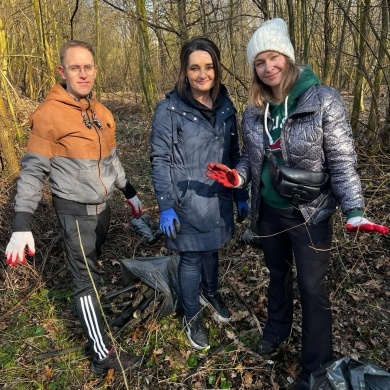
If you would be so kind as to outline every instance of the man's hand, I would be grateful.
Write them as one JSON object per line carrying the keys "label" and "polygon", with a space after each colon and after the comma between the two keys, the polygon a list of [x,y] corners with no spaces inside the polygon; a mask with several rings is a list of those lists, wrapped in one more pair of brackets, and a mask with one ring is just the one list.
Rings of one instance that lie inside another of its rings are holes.
{"label": "man's hand", "polygon": [[9,242],[6,248],[5,254],[7,259],[7,263],[12,266],[16,267],[18,264],[18,262],[22,264],[26,264],[26,257],[25,250],[27,245],[29,255],[32,256],[35,254],[35,246],[34,239],[32,234],[29,230],[28,232],[14,232],[11,237]]}
{"label": "man's hand", "polygon": [[245,201],[238,201],[236,205],[237,207],[237,215],[238,213],[237,222],[239,223],[243,222],[247,216],[249,212],[249,208],[247,202]]}
{"label": "man's hand", "polygon": [[352,232],[360,231],[361,232],[377,232],[381,234],[386,234],[390,233],[388,227],[381,225],[375,224],[371,222],[367,219],[359,216],[360,217],[354,217],[347,220],[346,229],[347,231]]}
{"label": "man's hand", "polygon": [[176,232],[177,234],[180,230],[180,223],[177,215],[173,208],[171,208],[161,212],[160,217],[160,221],[159,225],[160,229],[164,234],[165,235],[172,239],[176,238]]}
{"label": "man's hand", "polygon": [[209,163],[208,167],[208,171],[206,174],[208,177],[215,180],[220,184],[228,188],[235,188],[240,186],[242,181],[238,173],[235,169],[231,169],[225,165],[217,163],[217,164],[213,163]]}
{"label": "man's hand", "polygon": [[127,199],[127,202],[130,208],[132,216],[137,219],[141,217],[142,213],[142,204],[138,197],[136,195],[130,199]]}

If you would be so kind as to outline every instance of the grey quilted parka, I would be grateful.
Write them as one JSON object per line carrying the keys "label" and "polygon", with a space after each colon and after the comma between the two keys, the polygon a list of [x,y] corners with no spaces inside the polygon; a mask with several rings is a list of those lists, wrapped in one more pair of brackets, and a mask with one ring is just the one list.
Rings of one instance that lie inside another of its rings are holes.
{"label": "grey quilted parka", "polygon": [[[352,133],[346,109],[338,92],[329,87],[318,85],[311,87],[298,98],[297,105],[294,111],[290,113],[282,128],[281,137],[281,145],[283,157],[287,166],[318,172],[327,171],[330,175],[330,187],[314,201],[298,206],[308,224],[316,224],[330,216],[339,204],[344,214],[357,209],[364,209],[364,201],[359,177],[356,171],[356,156],[353,145]],[[264,110],[250,105],[244,112],[242,123],[243,139],[243,150],[241,159],[236,168],[245,179],[246,184],[251,181],[251,227],[255,230],[256,222],[259,218],[260,196],[260,183],[262,167],[264,156]],[[271,119],[267,117],[269,129],[273,127]]]}

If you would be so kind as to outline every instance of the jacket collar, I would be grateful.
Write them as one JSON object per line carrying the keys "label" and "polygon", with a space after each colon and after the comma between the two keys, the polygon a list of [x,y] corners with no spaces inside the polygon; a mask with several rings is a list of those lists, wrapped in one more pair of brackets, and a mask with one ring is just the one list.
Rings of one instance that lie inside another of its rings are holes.
{"label": "jacket collar", "polygon": [[[202,124],[204,127],[211,128],[210,123],[201,115],[200,111],[193,107],[187,104],[182,100],[180,98],[175,91],[171,91],[167,96],[169,100],[168,109],[188,118],[190,120]],[[236,110],[233,105],[230,99],[228,97],[221,106],[216,112],[216,119],[215,126],[220,126],[228,118],[236,113]]]}

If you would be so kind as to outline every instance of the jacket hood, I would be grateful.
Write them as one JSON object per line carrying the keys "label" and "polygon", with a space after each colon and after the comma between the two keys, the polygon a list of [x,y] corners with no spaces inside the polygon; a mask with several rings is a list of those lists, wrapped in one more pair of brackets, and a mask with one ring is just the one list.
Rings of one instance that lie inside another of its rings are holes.
{"label": "jacket hood", "polygon": [[[166,93],[165,97],[168,98],[176,94],[179,98],[181,100],[188,105],[196,109],[202,108],[202,111],[205,107],[205,106],[194,99],[192,94],[189,88],[188,87],[184,96],[183,96],[178,92],[177,88],[176,84],[175,86],[170,92]],[[227,89],[222,83],[220,89],[220,90],[218,95],[216,99],[213,104],[213,108],[208,110],[216,109],[220,107],[224,104],[225,99],[228,95]]]}
{"label": "jacket hood", "polygon": [[[306,64],[306,66],[300,68],[301,73],[290,91],[287,96],[288,104],[287,108],[289,113],[295,108],[298,98],[304,93],[311,87],[315,85],[321,85],[320,79],[314,74],[310,66]],[[269,101],[270,108],[272,109],[278,106],[278,104]]]}
{"label": "jacket hood", "polygon": [[210,108],[204,105],[195,99],[188,86],[185,92],[184,96],[179,93],[175,84],[174,89],[165,95],[168,98],[175,98],[182,102],[187,106],[197,111],[213,126],[214,126],[216,118],[216,112],[225,104],[228,97],[228,93],[226,87],[222,84],[216,99],[213,103],[213,106]]}
{"label": "jacket hood", "polygon": [[94,104],[95,98],[92,91],[87,98],[78,100],[71,95],[66,91],[66,83],[59,83],[54,85],[47,95],[44,101],[57,101],[65,104],[83,109],[89,108],[90,105]]}
{"label": "jacket hood", "polygon": [[305,67],[301,68],[301,73],[288,95],[289,105],[290,107],[295,106],[298,98],[311,87],[315,85],[321,85],[321,81],[313,72],[310,66],[306,65]]}

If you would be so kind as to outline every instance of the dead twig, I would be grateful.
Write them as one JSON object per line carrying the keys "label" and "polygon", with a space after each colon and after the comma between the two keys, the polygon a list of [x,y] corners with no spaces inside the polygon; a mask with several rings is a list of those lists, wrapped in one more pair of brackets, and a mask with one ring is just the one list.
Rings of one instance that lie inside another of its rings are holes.
{"label": "dead twig", "polygon": [[35,361],[40,360],[44,360],[50,358],[71,354],[71,353],[80,351],[84,348],[80,347],[72,347],[74,348],[69,348],[61,350],[52,351],[34,356],[34,358],[33,358]]}
{"label": "dead twig", "polygon": [[239,292],[235,285],[231,282],[229,278],[225,278],[225,279],[229,285],[233,290],[248,311],[251,315],[255,322],[259,331],[260,337],[263,334],[261,326],[256,314]]}

